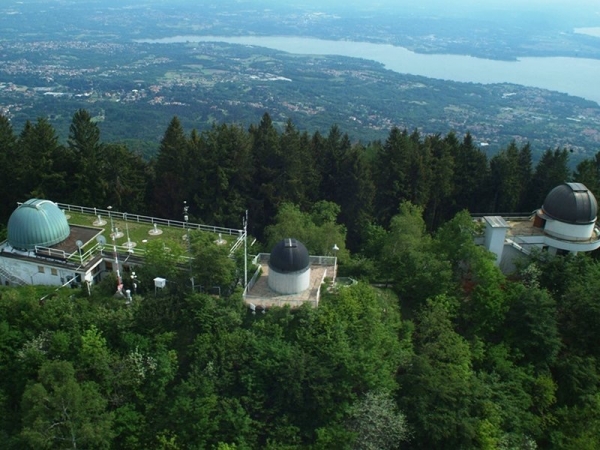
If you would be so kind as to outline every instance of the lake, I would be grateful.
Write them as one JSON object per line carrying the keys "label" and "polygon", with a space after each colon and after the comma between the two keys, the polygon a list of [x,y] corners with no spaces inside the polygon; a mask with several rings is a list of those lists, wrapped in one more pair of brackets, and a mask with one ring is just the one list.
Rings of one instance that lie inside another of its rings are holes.
{"label": "lake", "polygon": [[397,72],[447,80],[488,84],[493,83],[511,83],[542,88],[565,93],[594,101],[600,104],[600,60],[568,57],[524,57],[514,61],[501,61],[484,59],[461,55],[433,54],[418,54],[404,48],[390,45],[361,42],[324,40],[312,38],[273,36],[264,37],[254,36],[241,37],[197,36],[192,35],[155,39],[143,39],[136,42],[167,44],[189,42],[222,42],[265,47],[295,54],[336,55],[368,59],[382,63],[386,68]]}

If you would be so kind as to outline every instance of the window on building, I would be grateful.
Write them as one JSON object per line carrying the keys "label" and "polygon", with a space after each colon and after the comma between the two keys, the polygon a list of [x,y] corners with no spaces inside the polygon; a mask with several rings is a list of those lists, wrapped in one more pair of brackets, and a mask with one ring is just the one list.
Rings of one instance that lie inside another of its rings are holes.
{"label": "window on building", "polygon": [[51,275],[56,276],[58,276],[58,272],[56,268],[51,268]]}
{"label": "window on building", "polygon": [[38,272],[41,273],[45,273],[45,271],[44,266],[38,266]]}

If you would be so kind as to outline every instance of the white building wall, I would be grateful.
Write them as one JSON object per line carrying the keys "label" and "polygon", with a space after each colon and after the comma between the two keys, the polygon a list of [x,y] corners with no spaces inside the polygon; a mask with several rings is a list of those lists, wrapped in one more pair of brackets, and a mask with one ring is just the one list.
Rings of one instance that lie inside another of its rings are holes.
{"label": "white building wall", "polygon": [[[28,284],[43,285],[60,286],[66,282],[68,277],[74,278],[76,275],[75,271],[44,265],[43,263],[31,262],[6,258],[0,258],[0,265],[6,272]],[[5,276],[0,274],[2,280],[2,284],[6,285],[6,281],[12,284]]]}
{"label": "white building wall", "polygon": [[484,218],[486,222],[486,228],[484,240],[485,248],[496,255],[496,265],[500,265],[502,258],[507,231],[509,228],[508,224],[500,217],[490,217],[486,216]]}
{"label": "white building wall", "polygon": [[294,294],[299,293],[309,288],[310,284],[310,277],[311,271],[309,266],[304,272],[282,273],[277,272],[271,268],[269,268],[268,283],[269,288],[278,293],[283,294]]}
{"label": "white building wall", "polygon": [[595,223],[585,224],[571,224],[549,219],[548,219],[544,227],[544,231],[548,234],[555,237],[572,241],[587,241],[593,236]]}
{"label": "white building wall", "polygon": [[555,239],[550,236],[545,236],[545,244],[549,246],[550,248],[559,249],[575,253],[580,252],[587,252],[595,250],[600,248],[600,240],[596,239],[597,240],[588,241],[584,242],[580,241],[567,241]]}
{"label": "white building wall", "polygon": [[503,273],[513,273],[516,269],[516,267],[519,261],[524,261],[528,256],[527,250],[522,250],[508,243],[507,242],[504,249],[502,259],[499,265],[499,267]]}

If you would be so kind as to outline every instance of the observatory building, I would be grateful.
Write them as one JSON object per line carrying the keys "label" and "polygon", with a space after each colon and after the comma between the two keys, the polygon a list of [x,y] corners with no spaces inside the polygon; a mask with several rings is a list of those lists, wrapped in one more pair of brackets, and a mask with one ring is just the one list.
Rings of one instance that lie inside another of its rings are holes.
{"label": "observatory building", "polygon": [[268,281],[268,285],[271,290],[280,294],[297,294],[309,288],[311,271],[308,251],[304,245],[295,239],[287,238],[276,244],[272,250],[270,256],[268,263],[269,268]]}
{"label": "observatory building", "polygon": [[98,255],[86,254],[83,249],[91,243],[96,244],[96,240],[104,230],[99,228],[69,225],[64,212],[54,203],[48,200],[32,199],[19,205],[9,218],[7,240],[0,244],[0,282],[4,285],[62,285],[72,283],[79,283],[84,280],[89,282],[98,281],[101,272],[107,268],[106,262]]}
{"label": "observatory building", "polygon": [[308,251],[304,244],[293,238],[285,238],[277,243],[272,249],[271,253],[260,253],[254,259],[254,264],[257,268],[255,273],[244,292],[244,299],[251,309],[265,309],[272,306],[285,306],[298,307],[305,303],[317,307],[320,299],[321,289],[326,278],[330,278],[335,281],[337,266],[337,256],[310,256]]}
{"label": "observatory building", "polygon": [[[19,205],[9,218],[6,242],[0,242],[0,285],[32,285],[77,286],[84,282],[89,285],[97,283],[109,273],[117,274],[118,292],[123,288],[121,274],[130,272],[132,268],[143,263],[148,240],[159,239],[163,232],[157,225],[175,228],[183,234],[182,238],[188,239],[190,230],[218,233],[217,246],[230,242],[222,238],[222,233],[234,238],[229,255],[244,244],[246,237],[245,230],[233,229],[193,223],[174,220],[113,211],[110,205],[106,210],[66,204],[57,204],[49,200],[31,199]],[[141,246],[130,240],[128,222],[150,228],[147,232],[148,239],[142,240]],[[94,219],[91,226],[69,224],[69,210]],[[107,246],[105,232],[109,233],[113,244]],[[103,214],[108,216],[111,229],[106,229],[107,221],[103,219]],[[124,225],[127,237],[118,227],[119,222]]]}
{"label": "observatory building", "polygon": [[497,216],[484,216],[481,220],[485,225],[485,235],[479,238],[479,242],[496,255],[496,262],[504,272],[512,272],[516,260],[527,256],[536,248],[549,253],[562,255],[570,253],[587,252],[600,248],[600,231],[596,225],[598,209],[597,200],[591,191],[582,183],[564,183],[551,190],[546,197],[543,205],[527,218],[513,218]]}

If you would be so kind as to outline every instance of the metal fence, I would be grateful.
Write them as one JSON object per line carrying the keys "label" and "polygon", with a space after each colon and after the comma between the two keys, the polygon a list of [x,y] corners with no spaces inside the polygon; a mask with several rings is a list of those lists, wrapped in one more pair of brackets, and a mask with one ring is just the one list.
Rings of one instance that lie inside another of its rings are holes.
{"label": "metal fence", "polygon": [[185,229],[205,231],[215,233],[220,233],[228,235],[243,235],[243,229],[235,229],[188,222],[177,220],[166,219],[123,212],[112,210],[79,206],[61,203],[55,203],[62,209],[66,211],[70,211],[97,216],[99,215],[112,218],[125,220],[133,222],[163,225]]}
{"label": "metal fence", "polygon": [[[65,211],[74,212],[96,216],[104,216],[108,218],[120,219],[132,222],[162,225],[170,227],[208,232],[218,234],[233,236],[238,236],[230,250],[230,255],[233,255],[238,249],[242,247],[246,236],[243,229],[236,229],[195,223],[176,220],[166,219],[123,212],[112,210],[97,208],[93,208],[62,203],[56,203],[58,207]],[[136,249],[136,253],[144,254],[142,249]],[[124,247],[125,251],[129,252],[129,248]]]}
{"label": "metal fence", "polygon": [[[268,264],[270,257],[270,253],[258,253],[252,260],[252,264],[257,267],[252,277],[249,281],[244,291],[244,296],[249,298],[248,294],[262,274],[262,268],[261,264]],[[333,256],[309,256],[309,265],[317,265],[329,267],[332,267],[332,278],[335,282],[337,263],[337,257]],[[317,293],[317,305],[320,297],[320,286]],[[323,282],[327,276],[328,272],[326,269],[322,281]]]}
{"label": "metal fence", "polygon": [[[309,256],[309,261],[310,265],[333,266],[335,267],[337,263],[337,257],[333,256]],[[270,253],[259,253],[253,258],[252,262],[254,265],[267,264],[270,258]]]}

